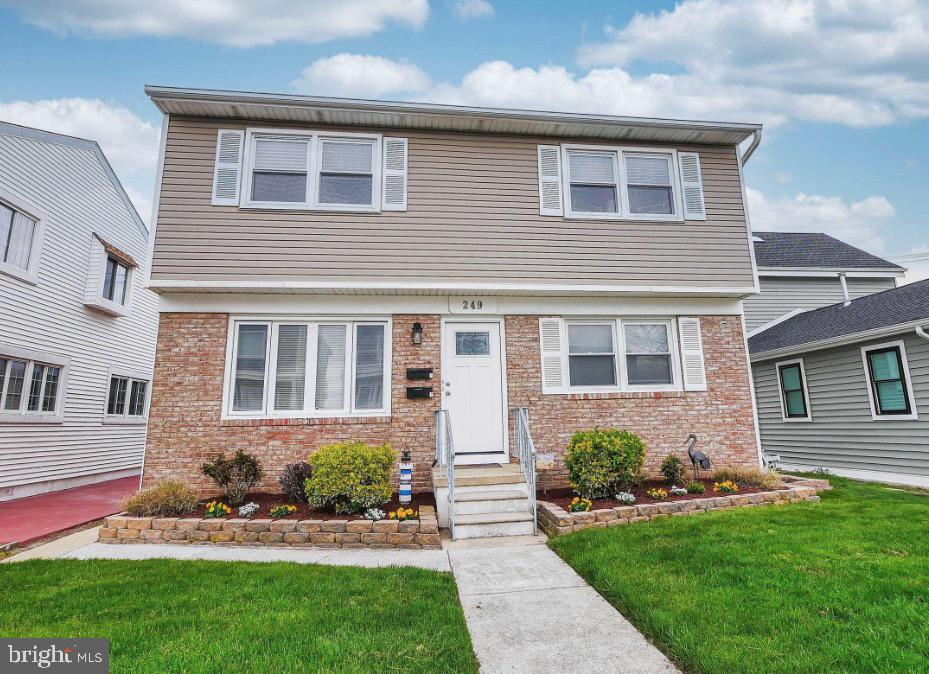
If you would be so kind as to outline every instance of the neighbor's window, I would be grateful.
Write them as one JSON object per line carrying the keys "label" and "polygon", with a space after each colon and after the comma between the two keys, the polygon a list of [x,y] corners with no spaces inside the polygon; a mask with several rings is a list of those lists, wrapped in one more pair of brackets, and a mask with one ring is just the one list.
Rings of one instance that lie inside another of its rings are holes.
{"label": "neighbor's window", "polygon": [[36,231],[36,221],[20,212],[0,203],[0,262],[22,270],[28,270],[30,265],[34,238]]}
{"label": "neighbor's window", "polygon": [[570,180],[570,195],[571,211],[575,213],[595,213],[614,214],[619,213],[619,201],[616,159],[616,151],[603,151],[569,150],[567,154]]}
{"label": "neighbor's window", "polygon": [[899,417],[912,415],[914,411],[908,382],[902,343],[863,350],[864,351],[875,416]]}
{"label": "neighbor's window", "polygon": [[782,400],[783,411],[785,419],[809,419],[808,403],[805,390],[804,373],[800,360],[777,365],[778,376]]}
{"label": "neighbor's window", "polygon": [[102,294],[105,299],[121,304],[125,304],[130,269],[127,265],[111,255],[107,257]]}
{"label": "neighbor's window", "polygon": [[670,154],[652,154],[624,153],[626,176],[626,190],[629,213],[633,215],[674,215],[674,201],[672,177],[672,160]]}
{"label": "neighbor's window", "polygon": [[57,415],[59,408],[60,384],[62,373],[62,366],[24,359],[0,356],[0,419],[6,414],[22,414]]}
{"label": "neighbor's window", "polygon": [[623,321],[627,383],[631,386],[673,385],[672,353],[669,326],[668,322],[654,323],[628,323]]}
{"label": "neighbor's window", "polygon": [[145,417],[148,388],[148,381],[127,376],[113,375],[110,379],[107,398],[106,415],[110,418],[124,418],[130,420],[141,419]]}
{"label": "neighbor's window", "polygon": [[380,159],[380,141],[378,137],[357,135],[325,136],[316,133],[287,135],[256,133],[250,135],[251,151],[248,203],[253,206],[261,206],[332,210],[374,210],[379,198],[379,174],[376,168]]}
{"label": "neighbor's window", "polygon": [[231,415],[264,416],[324,415],[387,412],[389,386],[389,337],[386,321],[347,322],[271,322],[241,322],[236,324],[232,363],[230,401],[227,409]]}
{"label": "neighbor's window", "polygon": [[597,324],[589,323],[579,323],[567,325],[569,364],[569,381],[571,387],[616,386],[616,369],[612,323]]}

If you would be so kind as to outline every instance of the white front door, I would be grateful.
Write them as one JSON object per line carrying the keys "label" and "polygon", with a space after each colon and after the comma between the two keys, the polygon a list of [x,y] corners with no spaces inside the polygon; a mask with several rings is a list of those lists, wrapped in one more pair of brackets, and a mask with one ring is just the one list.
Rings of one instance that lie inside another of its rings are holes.
{"label": "white front door", "polygon": [[457,322],[447,321],[444,326],[442,377],[442,407],[449,411],[457,464],[496,463],[508,461],[506,451],[506,427],[503,394],[503,376],[500,322]]}

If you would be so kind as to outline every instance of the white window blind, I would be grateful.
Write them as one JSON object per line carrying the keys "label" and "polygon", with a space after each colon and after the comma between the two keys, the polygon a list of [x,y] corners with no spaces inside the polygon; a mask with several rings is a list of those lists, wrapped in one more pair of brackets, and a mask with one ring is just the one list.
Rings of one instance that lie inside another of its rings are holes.
{"label": "white window blind", "polygon": [[571,210],[575,212],[592,213],[619,213],[619,203],[617,189],[616,152],[596,152],[572,150],[568,152]]}
{"label": "white window blind", "polygon": [[317,410],[342,410],[345,405],[345,381],[346,325],[320,325],[318,333],[316,368],[316,391],[315,400]]}
{"label": "white window blind", "polygon": [[355,348],[356,355],[355,362],[355,408],[360,410],[367,409],[381,409],[383,404],[384,368],[384,337],[385,325],[357,325]]}
{"label": "white window blind", "polygon": [[616,373],[612,322],[607,324],[568,324],[569,381],[571,386],[614,386],[616,382]]}
{"label": "white window blind", "polygon": [[14,266],[25,270],[29,268],[36,223],[33,219],[0,203],[0,260]]}
{"label": "white window blind", "polygon": [[322,204],[336,204],[369,205],[373,200],[373,156],[374,144],[367,142],[350,142],[330,140],[322,140],[318,201]]}
{"label": "white window blind", "polygon": [[666,385],[673,384],[672,355],[670,338],[667,323],[644,324],[638,323],[624,323],[624,335],[627,383],[631,386]]}
{"label": "white window blind", "polygon": [[624,158],[625,164],[629,210],[631,214],[673,215],[674,205],[671,171],[671,155],[658,156],[630,153],[625,153]]}
{"label": "white window blind", "polygon": [[307,198],[307,184],[309,141],[304,139],[259,138],[255,142],[255,152],[252,185],[252,200],[260,202],[289,202],[304,203]]}
{"label": "white window blind", "polygon": [[233,411],[261,411],[264,406],[264,390],[268,325],[240,325],[238,332],[233,400]]}
{"label": "white window blind", "polygon": [[285,324],[279,326],[278,331],[276,366],[274,409],[279,410],[302,410],[304,406],[304,400],[307,345],[307,325],[291,325]]}

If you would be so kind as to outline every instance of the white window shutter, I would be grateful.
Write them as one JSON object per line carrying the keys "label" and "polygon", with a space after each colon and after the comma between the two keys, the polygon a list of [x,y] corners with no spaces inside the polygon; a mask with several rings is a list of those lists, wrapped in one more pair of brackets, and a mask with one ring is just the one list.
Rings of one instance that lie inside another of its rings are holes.
{"label": "white window shutter", "polygon": [[699,318],[689,317],[679,317],[678,322],[682,360],[682,365],[684,389],[690,391],[706,391],[707,387],[701,331]]}
{"label": "white window shutter", "polygon": [[699,153],[679,152],[678,157],[681,179],[682,195],[684,210],[684,218],[691,220],[706,220],[706,216]]}
{"label": "white window shutter", "polygon": [[538,150],[539,191],[540,199],[540,215],[562,216],[564,212],[562,191],[561,146],[539,145]]}
{"label": "white window shutter", "polygon": [[558,318],[539,318],[542,383],[542,393],[554,393],[561,392],[564,387],[564,360],[562,348],[563,337],[562,332],[562,321]]}
{"label": "white window shutter", "polygon": [[217,135],[217,144],[215,161],[212,200],[212,205],[238,205],[239,201],[241,167],[244,142],[244,130],[237,130],[219,129]]}
{"label": "white window shutter", "polygon": [[382,210],[389,211],[407,211],[408,142],[406,138],[394,138],[384,137],[383,142],[383,150],[384,154],[383,165]]}

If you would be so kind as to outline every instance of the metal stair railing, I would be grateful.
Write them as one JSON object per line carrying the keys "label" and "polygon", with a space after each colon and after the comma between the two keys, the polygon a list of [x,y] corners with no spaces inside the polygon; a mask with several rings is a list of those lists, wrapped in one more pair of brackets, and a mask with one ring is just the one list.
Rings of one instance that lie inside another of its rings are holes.
{"label": "metal stair railing", "polygon": [[447,477],[448,485],[448,507],[450,532],[452,540],[456,539],[455,522],[455,505],[454,501],[455,479],[455,467],[454,462],[455,454],[449,414],[447,410],[441,409],[436,411],[436,459],[439,469],[439,475]]}
{"label": "metal stair railing", "polygon": [[533,518],[534,532],[538,534],[536,486],[536,452],[529,427],[528,407],[517,407],[513,411],[516,446],[521,470],[528,486],[530,511]]}

